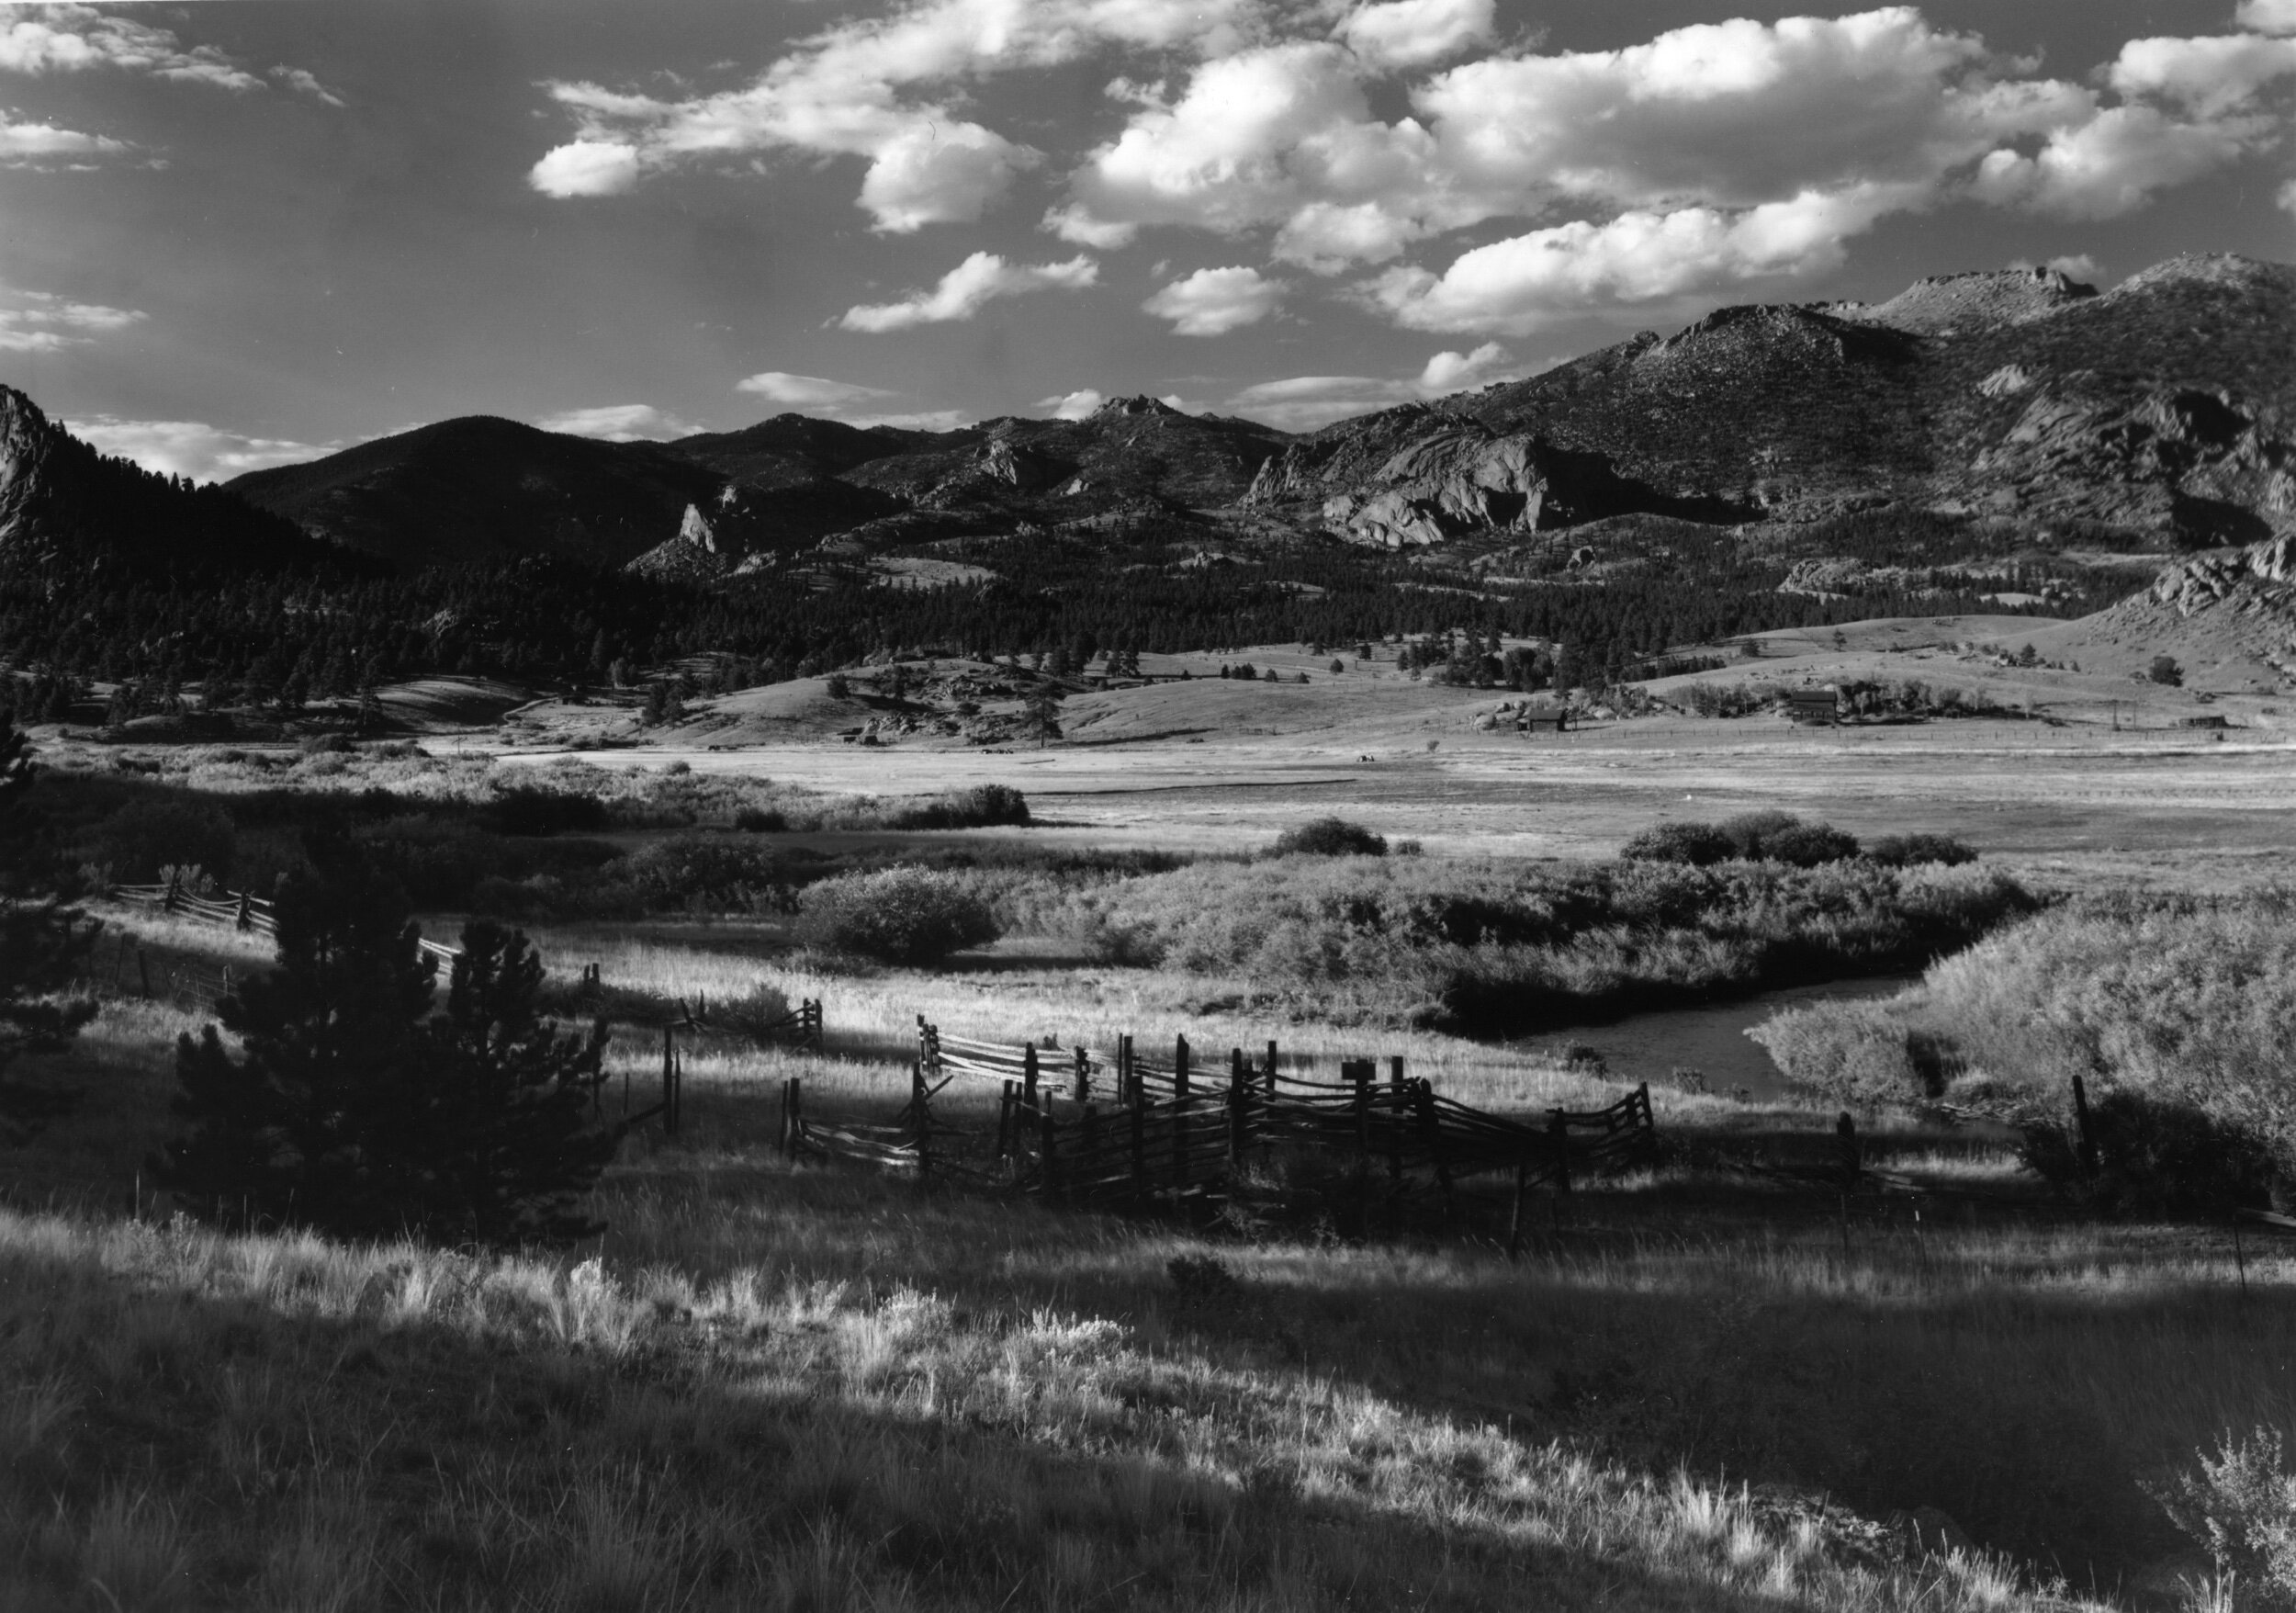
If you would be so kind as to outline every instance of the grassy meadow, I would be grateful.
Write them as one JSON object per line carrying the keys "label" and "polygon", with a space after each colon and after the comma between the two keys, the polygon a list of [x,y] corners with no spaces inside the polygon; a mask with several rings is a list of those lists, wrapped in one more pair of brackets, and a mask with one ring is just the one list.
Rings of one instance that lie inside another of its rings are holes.
{"label": "grassy meadow", "polygon": [[[935,967],[863,966],[793,945],[784,902],[727,902],[715,863],[664,845],[789,852],[737,815],[801,805],[797,795],[647,775],[624,784],[605,826],[499,841],[574,842],[703,870],[671,897],[609,915],[554,898],[523,917],[560,983],[592,962],[621,1024],[607,1067],[648,1102],[672,1005],[825,1001],[828,1043],[816,1054],[712,1031],[687,1037],[685,1126],[633,1134],[592,1198],[604,1234],[572,1248],[492,1252],[212,1231],[172,1215],[140,1170],[172,1131],[173,1038],[205,1022],[166,966],[261,968],[261,938],[108,901],[91,973],[103,1011],[53,1073],[84,1089],[78,1109],[0,1158],[0,1609],[795,1609],[1823,1608],[1934,1610],[2216,1606],[2225,1589],[2146,1490],[2230,1430],[2296,1427],[2284,1346],[2296,1319],[2296,1245],[2242,1243],[2221,1220],[2099,1214],[2025,1170],[2011,1126],[1942,1121],[1915,1088],[1850,1092],[1872,1164],[1929,1185],[1928,1196],[1840,1195],[1757,1166],[1824,1160],[1836,1101],[1761,1105],[1658,1088],[1659,1163],[1536,1204],[1523,1257],[1510,1261],[1487,1193],[1453,1230],[1358,1242],[1317,1221],[1267,1230],[1084,1213],[781,1157],[772,1146],[782,1080],[802,1076],[811,1109],[885,1119],[906,1098],[917,1015],[957,1035],[1102,1049],[1126,1032],[1148,1053],[1186,1033],[1208,1065],[1276,1039],[1294,1066],[1334,1077],[1342,1058],[1399,1055],[1451,1098],[1525,1118],[1618,1095],[1566,1042],[1504,1043],[1413,1007],[1437,994],[1406,964],[1579,982],[1582,995],[1842,974],[1977,940],[1930,972],[2015,991],[2034,938],[2099,919],[1977,869],[1633,869],[1444,859],[1157,862],[1020,852],[927,829],[847,863],[936,864],[996,910],[1007,939]],[[372,811],[368,838],[456,847],[501,793],[462,761],[426,771],[413,810]],[[268,796],[248,810],[239,856],[274,855],[292,813]],[[349,804],[416,758],[346,761]],[[994,1115],[986,1083],[943,1100],[963,1124]],[[217,759],[214,795],[265,792]]]}

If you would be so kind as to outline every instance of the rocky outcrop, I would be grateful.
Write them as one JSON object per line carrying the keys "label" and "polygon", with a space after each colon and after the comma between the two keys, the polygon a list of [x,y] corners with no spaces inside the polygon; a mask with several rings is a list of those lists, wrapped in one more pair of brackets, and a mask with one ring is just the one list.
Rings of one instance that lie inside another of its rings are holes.
{"label": "rocky outcrop", "polygon": [[1990,484],[1993,506],[2034,515],[2165,531],[2187,547],[2259,539],[2283,525],[2296,526],[2296,446],[2266,428],[2245,402],[2225,390],[2150,390],[2134,395],[2084,373],[2031,388],[2031,399],[1997,446],[1980,452],[1971,467],[1973,482]]}
{"label": "rocky outcrop", "polygon": [[332,557],[287,522],[252,507],[224,489],[202,488],[100,454],[48,417],[28,395],[0,385],[0,554],[15,557],[95,553],[157,566],[217,565],[231,568],[272,568],[313,563]]}
{"label": "rocky outcrop", "polygon": [[2097,287],[2074,280],[2054,268],[2037,267],[1927,277],[1879,305],[1850,302],[1822,305],[1826,313],[1921,334],[1956,335],[2044,317],[2074,303],[2098,296]]}
{"label": "rocky outcrop", "polygon": [[2227,606],[2250,614],[2283,614],[2290,629],[2296,629],[2296,536],[2282,536],[2226,555],[2198,557],[2166,569],[2153,585],[2152,598],[2187,618]]}
{"label": "rocky outcrop", "polygon": [[1420,406],[1412,406],[1332,426],[1283,450],[1262,467],[1243,503],[1250,509],[1293,507],[1318,525],[1352,541],[1396,548],[1427,546],[1470,535],[1519,533],[1570,525],[1628,511],[1662,509],[1673,501],[1624,481],[1595,456],[1570,453],[1528,434],[1498,433],[1470,419]]}

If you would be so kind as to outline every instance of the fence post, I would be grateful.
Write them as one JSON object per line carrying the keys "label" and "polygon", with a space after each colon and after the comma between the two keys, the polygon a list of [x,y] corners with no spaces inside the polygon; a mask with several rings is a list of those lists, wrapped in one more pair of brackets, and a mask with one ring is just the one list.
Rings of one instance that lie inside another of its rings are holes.
{"label": "fence post", "polygon": [[1426,1138],[1442,1199],[1444,1222],[1446,1229],[1452,1221],[1454,1211],[1452,1179],[1442,1145],[1441,1128],[1435,1106],[1431,1081],[1420,1077],[1412,1087],[1413,1102]]}
{"label": "fence post", "polygon": [[1023,1043],[1023,1081],[1027,1100],[1032,1108],[1037,1104],[1040,1072],[1038,1054],[1033,1041]]}
{"label": "fence post", "polygon": [[1265,1088],[1266,1097],[1272,1101],[1276,1096],[1278,1049],[1276,1039],[1270,1039],[1267,1043],[1265,1074]]}
{"label": "fence post", "polygon": [[1842,1190],[1845,1194],[1854,1190],[1863,1174],[1861,1146],[1853,1119],[1848,1111],[1840,1111],[1836,1127],[1836,1144],[1837,1164]]}
{"label": "fence post", "polygon": [[674,1135],[678,1128],[675,1083],[676,1076],[674,1058],[674,1028],[665,1024],[662,1035],[662,1062],[661,1070],[662,1085],[663,1127],[665,1134]]}
{"label": "fence post", "polygon": [[1403,1132],[1401,1110],[1405,1095],[1402,1058],[1398,1055],[1390,1057],[1390,1116],[1388,1161],[1390,1193],[1394,1202],[1395,1218],[1400,1227],[1402,1217],[1403,1166]]}
{"label": "fence post", "polygon": [[791,1077],[788,1083],[790,1119],[789,1156],[793,1160],[801,1156],[804,1132],[802,1077]]}
{"label": "fence post", "polygon": [[2077,1158],[2084,1178],[2092,1179],[2097,1175],[2099,1167],[2099,1152],[2093,1131],[2090,1112],[2083,1077],[2077,1073],[2072,1077],[2072,1082],[2078,1143]]}
{"label": "fence post", "polygon": [[1136,1207],[1145,1208],[1148,1198],[1145,1153],[1144,1085],[1136,1075],[1131,1082],[1129,1095],[1130,1110],[1130,1145],[1133,1194]]}
{"label": "fence post", "polygon": [[1246,1145],[1245,1131],[1245,1106],[1248,1101],[1249,1087],[1248,1068],[1242,1048],[1232,1048],[1231,1076],[1228,1101],[1229,1133],[1228,1143],[1228,1165],[1232,1177],[1240,1167]]}
{"label": "fence post", "polygon": [[1007,1156],[1011,1120],[1014,1108],[1014,1082],[1006,1078],[1001,1084],[996,1151],[996,1157],[1001,1160]]}
{"label": "fence post", "polygon": [[1089,1100],[1089,1062],[1087,1050],[1080,1043],[1075,1050],[1074,1062],[1074,1095],[1075,1101],[1081,1104]]}
{"label": "fence post", "polygon": [[825,1032],[822,1001],[817,998],[802,999],[802,1006],[805,1016],[804,1030],[805,1043],[817,1053],[824,1044]]}
{"label": "fence post", "polygon": [[148,953],[140,944],[136,954],[142,996],[145,1000],[151,1000],[152,993],[148,965]]}
{"label": "fence post", "polygon": [[1551,1111],[1547,1128],[1547,1135],[1554,1162],[1554,1180],[1559,1207],[1560,1199],[1570,1194],[1572,1190],[1570,1177],[1568,1127],[1563,1110]]}
{"label": "fence post", "polygon": [[235,920],[235,928],[242,931],[249,930],[252,926],[252,893],[242,892],[239,897]]}
{"label": "fence post", "polygon": [[1175,1104],[1172,1134],[1173,1143],[1173,1179],[1176,1201],[1186,1190],[1187,1184],[1189,1130],[1187,1107],[1191,1094],[1188,1045],[1183,1034],[1176,1041],[1175,1080]]}
{"label": "fence post", "polygon": [[1512,1261],[1519,1258],[1523,1243],[1524,1209],[1529,1177],[1529,1156],[1525,1154],[1518,1157],[1515,1168],[1509,1229],[1508,1258]]}
{"label": "fence post", "polygon": [[181,887],[180,873],[171,872],[162,901],[163,911],[174,911],[178,903]]}
{"label": "fence post", "polygon": [[929,1095],[924,1061],[920,1058],[912,1064],[912,1108],[916,1139],[918,1182],[920,1189],[926,1185],[930,1170],[930,1140]]}
{"label": "fence post", "polygon": [[1038,1111],[1037,1119],[1041,1174],[1040,1193],[1048,1201],[1063,1201],[1056,1149],[1056,1126],[1048,1106]]}

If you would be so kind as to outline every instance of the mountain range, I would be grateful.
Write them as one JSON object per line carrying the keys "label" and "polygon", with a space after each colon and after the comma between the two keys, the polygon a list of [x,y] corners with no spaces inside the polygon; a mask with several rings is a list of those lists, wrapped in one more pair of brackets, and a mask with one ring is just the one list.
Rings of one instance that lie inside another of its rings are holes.
{"label": "mountain range", "polygon": [[1928,278],[1885,302],[1728,307],[1668,337],[1648,333],[1525,379],[1349,419],[1306,434],[1125,397],[1077,421],[1002,418],[938,434],[782,415],[744,429],[658,444],[595,442],[488,416],[449,420],[202,491],[98,457],[52,425],[25,396],[0,388],[0,547],[93,545],[139,554],[190,544],[260,564],[344,550],[398,569],[456,559],[548,555],[698,580],[783,563],[1042,529],[1079,535],[1146,513],[1201,525],[1213,541],[1319,536],[1388,548],[1485,547],[1626,515],[1661,516],[1789,536],[1850,513],[1897,508],[1964,523],[2007,552],[2029,545],[2167,551],[2262,541],[2296,528],[2296,268],[2235,257],[2188,255],[2143,271],[2104,293],[2044,268]]}

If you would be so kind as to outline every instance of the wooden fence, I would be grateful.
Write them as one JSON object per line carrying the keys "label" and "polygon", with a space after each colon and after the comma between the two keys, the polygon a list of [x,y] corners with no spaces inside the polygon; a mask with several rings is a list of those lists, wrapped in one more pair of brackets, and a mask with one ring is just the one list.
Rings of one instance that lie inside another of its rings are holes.
{"label": "wooden fence", "polygon": [[[1439,1096],[1429,1080],[1407,1077],[1401,1058],[1388,1059],[1384,1080],[1374,1060],[1344,1061],[1336,1082],[1284,1070],[1274,1042],[1257,1064],[1240,1047],[1207,1068],[1185,1036],[1176,1037],[1167,1062],[1142,1056],[1129,1034],[1105,1049],[996,1043],[943,1034],[919,1016],[910,1101],[888,1124],[818,1118],[805,1112],[802,1081],[785,1083],[780,1141],[783,1151],[910,1172],[975,1179],[1057,1203],[1169,1209],[1234,1195],[1274,1148],[1308,1150],[1352,1181],[1365,1226],[1382,1198],[1400,1220],[1405,1195],[1424,1184],[1438,1192],[1446,1224],[1454,1214],[1457,1185],[1469,1177],[1512,1174],[1511,1245],[1520,1241],[1525,1197],[1536,1187],[1567,1194],[1573,1182],[1650,1159],[1657,1137],[1647,1086],[1598,1111],[1551,1111],[1535,1126]],[[960,1132],[935,1118],[932,1101],[958,1079],[999,1083],[994,1131]],[[985,1157],[962,1139],[994,1134]]]}

